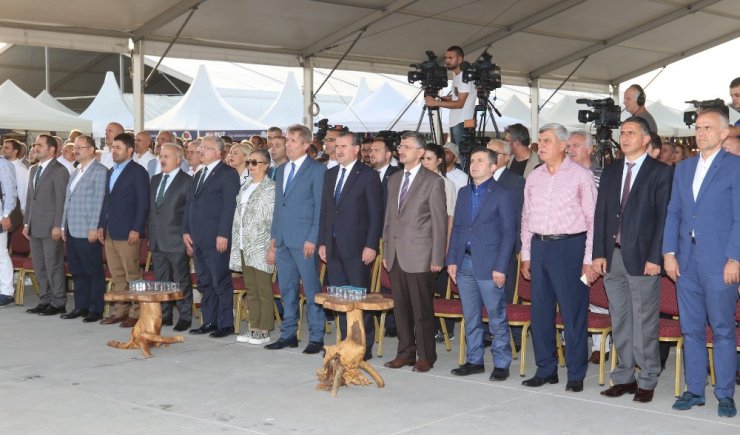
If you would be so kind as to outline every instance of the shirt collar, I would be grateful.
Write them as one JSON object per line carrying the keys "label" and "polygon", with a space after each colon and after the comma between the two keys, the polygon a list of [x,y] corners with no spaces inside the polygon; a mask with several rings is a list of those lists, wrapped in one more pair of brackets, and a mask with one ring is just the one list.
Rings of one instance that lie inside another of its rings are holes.
{"label": "shirt collar", "polygon": [[714,153],[709,157],[706,159],[703,158],[701,152],[699,155],[699,163],[705,166],[711,166],[711,165],[713,161],[722,151],[721,147],[719,150]]}
{"label": "shirt collar", "polygon": [[125,168],[128,163],[132,161],[132,159],[129,159],[119,164],[118,163],[114,164],[114,168],[118,170],[121,170]]}
{"label": "shirt collar", "polygon": [[176,168],[169,172],[164,173],[165,175],[169,175],[172,178],[177,175],[178,171],[180,171],[180,169],[181,168],[177,167]]}
{"label": "shirt collar", "polygon": [[308,157],[307,154],[304,154],[304,155],[295,160],[289,161],[289,163],[291,163],[295,164],[296,167],[300,167],[306,159]]}
{"label": "shirt collar", "polygon": [[499,180],[502,174],[506,168],[506,166],[502,166],[495,171],[493,175],[493,178],[497,181]]}
{"label": "shirt collar", "polygon": [[208,170],[208,173],[211,173],[214,169],[221,161],[217,159],[218,160],[216,160],[212,162],[207,165],[206,166]]}
{"label": "shirt collar", "polygon": [[349,164],[345,166],[344,165],[340,165],[340,169],[342,168],[346,170],[346,173],[350,173],[357,161],[356,159]]}
{"label": "shirt collar", "polygon": [[405,172],[410,172],[410,178],[414,178],[418,173],[421,167],[422,167],[421,162],[414,167],[415,168],[409,169],[404,168],[404,175],[405,177]]}
{"label": "shirt collar", "polygon": [[481,191],[485,190],[491,185],[493,178],[492,176],[485,181],[476,187],[474,183],[471,183],[471,187],[474,193],[477,193]]}

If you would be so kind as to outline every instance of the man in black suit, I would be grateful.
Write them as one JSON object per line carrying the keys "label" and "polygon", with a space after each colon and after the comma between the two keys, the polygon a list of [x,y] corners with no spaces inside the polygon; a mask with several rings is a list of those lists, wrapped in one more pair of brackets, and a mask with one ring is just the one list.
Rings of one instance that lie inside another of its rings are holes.
{"label": "man in black suit", "polygon": [[[492,139],[487,143],[487,148],[493,150],[498,154],[497,169],[492,176],[496,182],[514,193],[516,208],[516,234],[520,234],[521,224],[521,215],[524,198],[525,179],[520,175],[511,171],[507,166],[512,153],[511,146],[508,142],[497,139]],[[507,303],[512,303],[516,289],[517,275],[518,271],[517,262],[517,257],[521,248],[521,238],[517,236],[506,274],[505,291],[505,296]],[[516,350],[518,351],[521,346],[521,327],[512,327],[511,332],[513,337]]]}
{"label": "man in black suit", "polygon": [[197,173],[189,191],[183,222],[183,239],[188,253],[194,256],[199,289],[203,295],[202,304],[203,326],[190,330],[190,334],[201,334],[210,333],[210,337],[219,338],[224,337],[233,333],[234,320],[233,311],[233,287],[229,265],[231,233],[237,195],[239,188],[239,177],[235,169],[222,163],[221,159],[224,143],[219,136],[206,136],[201,141],[199,152],[202,169]]}
{"label": "man in black suit", "polygon": [[[187,201],[187,195],[192,183],[192,178],[180,168],[183,157],[183,150],[178,144],[166,143],[161,146],[159,157],[162,170],[152,178],[150,188],[150,210],[148,224],[149,247],[152,253],[152,261],[157,281],[176,282],[184,295],[183,299],[177,302],[179,317],[175,330],[182,331],[190,328],[192,317],[192,284],[189,263],[189,259],[183,239],[183,217]],[[162,308],[163,325],[173,325],[172,317],[174,302],[164,302]]]}
{"label": "man in black suit", "polygon": [[[374,170],[358,161],[360,147],[356,135],[350,132],[339,132],[335,143],[336,157],[339,165],[325,172],[322,199],[319,232],[319,255],[322,261],[327,262],[328,284],[336,286],[349,285],[369,289],[371,265],[377,256],[382,228],[381,183]],[[371,357],[374,338],[374,321],[371,314],[366,312],[364,318],[366,337],[366,346],[365,361]],[[343,337],[347,335],[346,316],[340,315],[340,326]]]}
{"label": "man in black suit", "polygon": [[630,117],[620,126],[620,147],[625,157],[604,169],[601,178],[594,221],[593,262],[594,269],[604,276],[604,283],[608,295],[613,331],[613,339],[619,355],[617,368],[610,374],[614,385],[600,394],[610,397],[618,397],[626,393],[635,394],[634,402],[650,402],[661,370],[658,344],[659,314],[659,289],[661,277],[663,230],[671,190],[672,172],[670,168],[649,156],[647,150],[650,140],[648,124],[642,118]]}

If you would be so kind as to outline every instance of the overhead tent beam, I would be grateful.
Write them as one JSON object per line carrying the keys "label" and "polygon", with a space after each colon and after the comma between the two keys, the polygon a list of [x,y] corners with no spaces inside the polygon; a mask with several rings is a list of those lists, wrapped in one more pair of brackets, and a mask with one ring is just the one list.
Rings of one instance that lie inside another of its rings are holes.
{"label": "overhead tent beam", "polygon": [[694,3],[682,7],[672,12],[657,18],[649,20],[638,26],[632,28],[604,41],[594,44],[586,48],[548,64],[534,70],[529,74],[533,78],[538,78],[543,75],[567,65],[573,62],[601,51],[661,26],[672,22],[687,15],[697,12],[705,8],[721,1],[722,0],[701,0]]}
{"label": "overhead tent beam", "polygon": [[146,38],[158,30],[183,14],[205,2],[207,0],[182,0],[171,7],[165,10],[145,23],[145,24],[133,31],[131,38],[135,42]]}
{"label": "overhead tent beam", "polygon": [[381,10],[370,14],[353,22],[348,26],[341,29],[340,31],[334,32],[309,45],[302,50],[304,58],[308,58],[322,51],[362,29],[370,26],[418,1],[419,0],[397,0],[392,3]]}
{"label": "overhead tent beam", "polygon": [[52,83],[50,87],[47,91],[51,93],[55,90],[61,86],[74,78],[79,74],[92,67],[111,55],[110,53],[101,53],[84,63],[80,65],[75,69],[67,73],[59,79]]}
{"label": "overhead tent beam", "polygon": [[549,7],[501,29],[479,38],[467,44],[463,47],[465,52],[473,52],[488,46],[513,34],[530,27],[538,23],[561,13],[587,0],[567,0],[561,1]]}
{"label": "overhead tent beam", "polygon": [[616,86],[626,81],[658,68],[664,67],[672,63],[714,47],[721,44],[735,39],[740,37],[740,29],[731,33],[719,37],[704,43],[682,51],[676,54],[662,59],[651,64],[617,77],[613,79],[613,84]]}

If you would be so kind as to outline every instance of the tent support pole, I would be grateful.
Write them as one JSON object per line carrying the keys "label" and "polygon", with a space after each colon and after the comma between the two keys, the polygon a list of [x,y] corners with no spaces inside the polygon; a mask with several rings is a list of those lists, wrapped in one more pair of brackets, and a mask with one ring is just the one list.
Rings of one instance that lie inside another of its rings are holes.
{"label": "tent support pole", "polygon": [[539,130],[539,99],[540,101],[539,92],[539,79],[535,79],[530,81],[530,96],[531,118],[531,133],[530,135],[534,138],[536,138]]}
{"label": "tent support pole", "polygon": [[49,52],[48,47],[44,47],[45,67],[45,90],[50,93],[50,78],[49,57]]}
{"label": "tent support pole", "polygon": [[136,132],[144,130],[144,45],[144,41],[140,40],[134,43],[134,50],[131,57],[132,63],[132,75],[134,110],[134,129]]}
{"label": "tent support pole", "polygon": [[124,88],[125,81],[124,80],[125,76],[124,75],[124,55],[119,53],[119,85],[122,96],[125,93]]}
{"label": "tent support pole", "polygon": [[313,63],[310,57],[309,59],[302,59],[303,75],[303,122],[311,131],[313,128],[313,94],[314,96],[313,87]]}

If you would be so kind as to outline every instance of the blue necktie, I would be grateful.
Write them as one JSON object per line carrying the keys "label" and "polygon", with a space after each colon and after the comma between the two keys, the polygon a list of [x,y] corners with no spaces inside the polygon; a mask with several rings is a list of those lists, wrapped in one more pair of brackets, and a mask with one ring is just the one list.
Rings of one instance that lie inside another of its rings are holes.
{"label": "blue necktie", "polygon": [[295,163],[291,162],[291,169],[288,176],[287,182],[285,188],[285,192],[288,189],[294,177],[295,173]]}
{"label": "blue necktie", "polygon": [[335,205],[337,205],[339,201],[343,184],[346,170],[346,168],[341,168],[341,175],[335,189],[334,195],[334,199]]}

